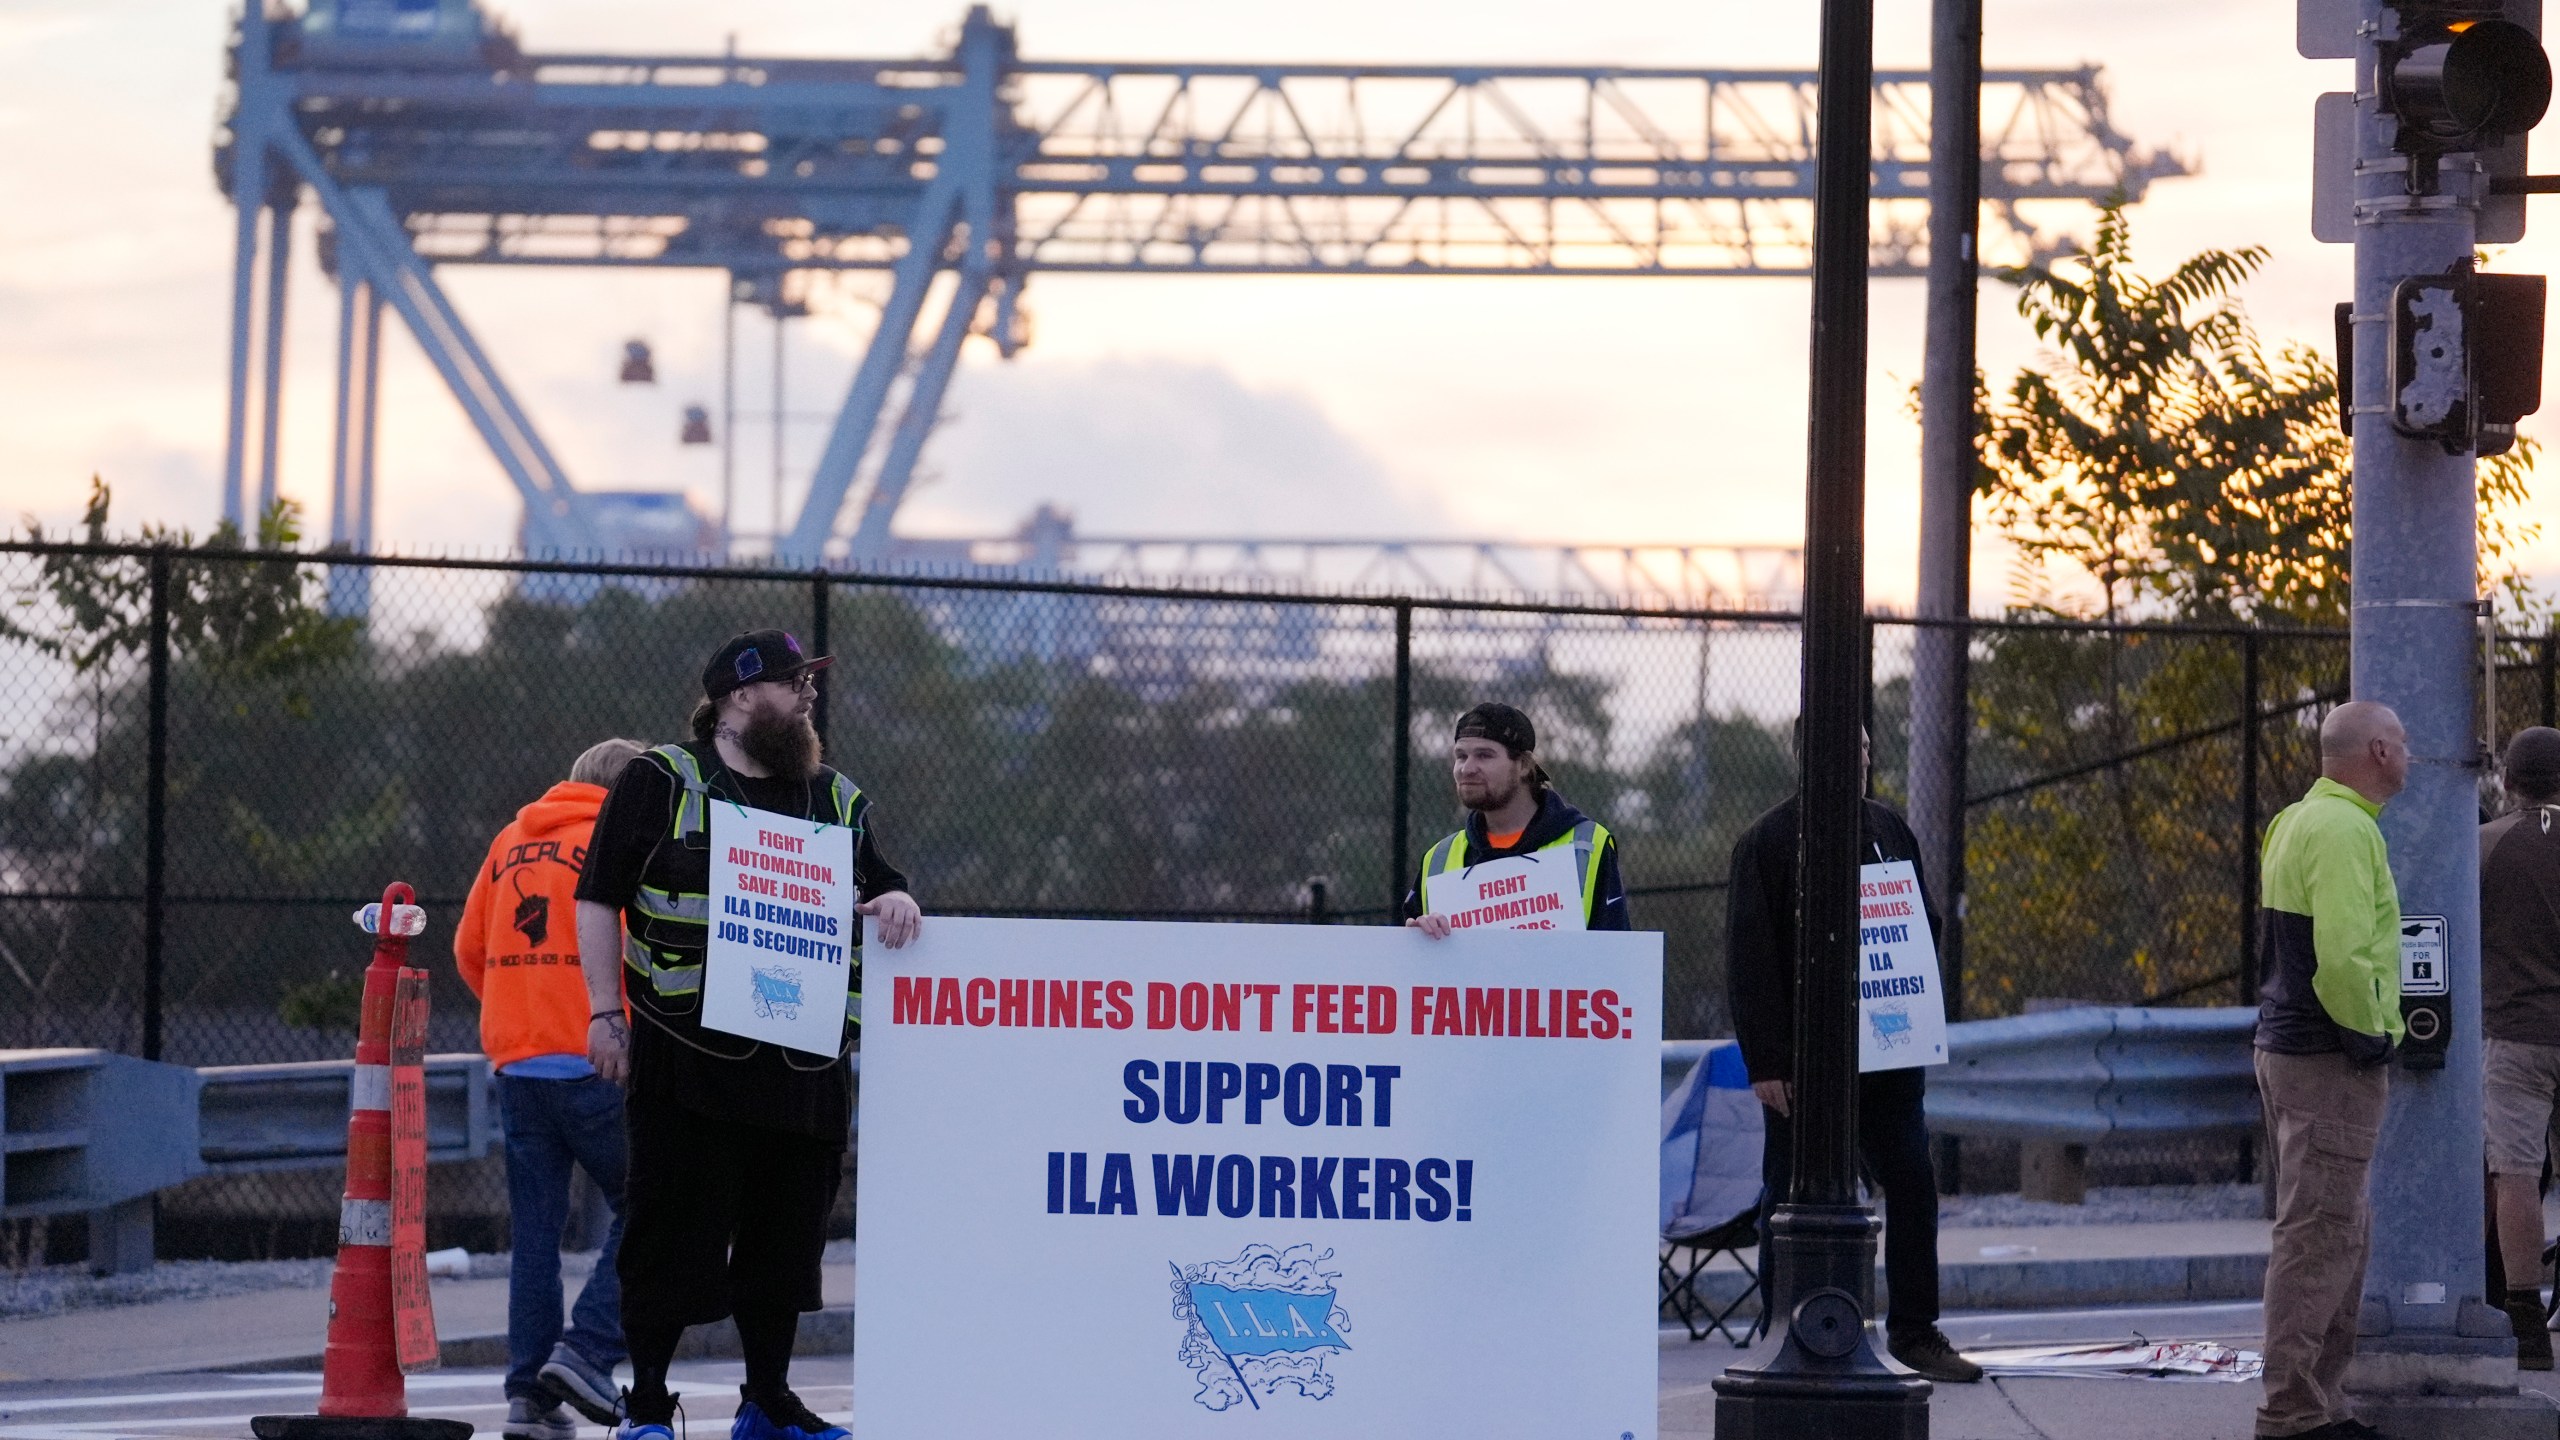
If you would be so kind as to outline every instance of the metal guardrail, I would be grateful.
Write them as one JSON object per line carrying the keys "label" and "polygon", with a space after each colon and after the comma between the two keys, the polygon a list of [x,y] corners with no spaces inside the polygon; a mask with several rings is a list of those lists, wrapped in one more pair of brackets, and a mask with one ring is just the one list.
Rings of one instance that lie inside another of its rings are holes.
{"label": "metal guardrail", "polygon": [[95,1049],[0,1050],[0,1219],[104,1209],[138,1199],[198,1174],[195,1096],[201,1083],[190,1070]]}
{"label": "metal guardrail", "polygon": [[2258,1012],[2242,1007],[2205,1009],[2090,1007],[1950,1026],[1950,1063],[1929,1078],[1927,1112],[1933,1130],[1962,1135],[2086,1143],[2110,1137],[2246,1131],[2262,1120],[2250,1042]]}
{"label": "metal guardrail", "polygon": [[[2116,1136],[2248,1130],[2261,1120],[2248,1039],[2257,1013],[2247,1008],[2195,1009],[2090,1007],[1948,1026],[1950,1061],[1929,1077],[1927,1111],[1932,1129],[1949,1134],[2079,1143]],[[208,1067],[193,1072],[197,1091],[194,1162],[170,1173],[238,1174],[343,1163],[354,1065],[350,1060]],[[483,1054],[459,1053],[426,1057],[429,1161],[476,1160],[489,1154],[497,1133],[491,1066]],[[11,1179],[35,1180],[36,1151],[66,1142],[33,1131],[73,1130],[79,1121],[39,1120],[32,1088],[6,1122]],[[16,1052],[28,1084],[60,1084],[37,1074],[75,1066],[82,1072],[117,1059],[94,1052]],[[1665,1041],[1660,1049],[1665,1096],[1716,1041]],[[49,1208],[84,1207],[123,1198],[65,1186]],[[36,1196],[9,1195],[22,1208]]]}
{"label": "metal guardrail", "polygon": [[[90,1268],[101,1274],[133,1273],[153,1264],[154,1192],[199,1177],[344,1164],[355,1067],[353,1060],[188,1068],[90,1049],[0,1051],[0,1219],[84,1211],[90,1216]],[[425,1058],[429,1161],[475,1160],[488,1154],[495,1131],[489,1061],[480,1054],[445,1054]]]}
{"label": "metal guardrail", "polygon": [[[2253,1008],[2089,1007],[1949,1025],[1949,1061],[1928,1076],[1926,1108],[1931,1130],[1949,1134],[2082,1144],[2111,1137],[2244,1131],[2261,1123],[2250,1041],[2258,1012]],[[1666,1041],[1662,1047],[1664,1094],[1669,1092],[1715,1041]]]}
{"label": "metal guardrail", "polygon": [[203,1083],[194,1070],[95,1049],[0,1050],[0,1219],[87,1212],[90,1268],[100,1275],[145,1271],[154,1263],[154,1192],[200,1174],[197,1098]]}
{"label": "metal guardrail", "polygon": [[[2094,1007],[1950,1025],[1950,1061],[1929,1077],[1927,1109],[1932,1129],[1953,1134],[2084,1143],[2112,1136],[2246,1130],[2261,1119],[2248,1041],[2256,1010]],[[196,1141],[202,1173],[223,1174],[321,1166],[342,1162],[354,1067],[351,1059],[201,1068]],[[479,1159],[489,1153],[497,1134],[491,1067],[483,1054],[457,1053],[427,1056],[428,1154],[432,1163]],[[1666,1095],[1716,1041],[1664,1041],[1661,1064]]]}
{"label": "metal guardrail", "polygon": [[[198,1143],[205,1171],[214,1174],[230,1174],[331,1165],[344,1162],[354,1062],[347,1060],[208,1067],[197,1071],[203,1082]],[[476,1052],[426,1056],[427,1146],[430,1163],[478,1159],[488,1154],[496,1129],[489,1060]]]}

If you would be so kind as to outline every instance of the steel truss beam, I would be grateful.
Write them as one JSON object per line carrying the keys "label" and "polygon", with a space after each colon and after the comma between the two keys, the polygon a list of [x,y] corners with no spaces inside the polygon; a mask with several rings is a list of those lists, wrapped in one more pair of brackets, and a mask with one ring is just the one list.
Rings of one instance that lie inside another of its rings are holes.
{"label": "steel truss beam", "polygon": [[1338,593],[1377,592],[1582,598],[1612,605],[1675,610],[1791,610],[1801,599],[1803,550],[1793,545],[1525,544],[1515,541],[1078,535],[1061,515],[1045,509],[1013,537],[899,538],[885,554],[894,561],[935,566],[1020,568],[1131,581],[1274,585]]}
{"label": "steel truss beam", "polygon": [[[883,313],[778,554],[806,562],[842,544],[854,559],[880,558],[966,336],[989,332],[1008,355],[1019,342],[1014,306],[1031,271],[1258,274],[1699,276],[1803,274],[1809,265],[1814,77],[1810,72],[1537,66],[1446,67],[1021,61],[1011,28],[972,7],[949,56],[912,61],[531,53],[457,0],[432,45],[352,34],[333,0],[312,0],[309,16],[242,21],[238,102],[219,147],[241,220],[225,513],[235,510],[245,471],[255,219],[273,151],[317,191],[348,255],[408,322],[529,504],[528,538],[550,546],[593,545],[575,492],[432,278],[442,262],[721,268],[777,297],[788,270],[884,270],[892,277]],[[2004,222],[1988,248],[2022,258],[2055,243],[2035,222],[2037,206],[2143,194],[2151,180],[2188,173],[2178,157],[2142,149],[2112,126],[2098,70],[1986,75],[1984,196]],[[1894,71],[1875,80],[1875,273],[1917,275],[1925,264],[1927,76]],[[841,543],[836,525],[860,489],[861,516]],[[937,287],[950,297],[937,320],[924,314]]]}

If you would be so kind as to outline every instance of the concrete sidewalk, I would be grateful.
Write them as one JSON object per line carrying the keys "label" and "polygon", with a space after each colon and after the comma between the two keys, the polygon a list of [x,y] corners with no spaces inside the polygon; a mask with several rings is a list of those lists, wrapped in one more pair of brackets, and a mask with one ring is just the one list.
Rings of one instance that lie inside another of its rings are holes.
{"label": "concrete sidewalk", "polygon": [[[1940,1304],[1949,1311],[2176,1304],[2255,1300],[2261,1295],[2272,1226],[2267,1220],[2220,1220],[2147,1224],[2026,1226],[1940,1230]],[[1739,1261],[1726,1255],[1709,1266],[1698,1285],[1707,1298],[1720,1305],[1738,1296],[1747,1283]],[[1885,1292],[1881,1258],[1876,1280],[1879,1296]]]}
{"label": "concrete sidewalk", "polygon": [[[83,1310],[61,1315],[0,1322],[0,1382],[98,1380],[183,1372],[316,1369],[325,1343],[329,1301],[325,1289],[293,1288],[208,1298]],[[505,1365],[506,1279],[435,1279],[432,1288],[445,1364],[452,1366]],[[803,1350],[814,1353],[850,1353],[853,1266],[829,1265],[823,1273],[828,1310],[802,1320]],[[735,1352],[734,1331],[724,1326],[689,1332],[685,1356],[713,1356]]]}

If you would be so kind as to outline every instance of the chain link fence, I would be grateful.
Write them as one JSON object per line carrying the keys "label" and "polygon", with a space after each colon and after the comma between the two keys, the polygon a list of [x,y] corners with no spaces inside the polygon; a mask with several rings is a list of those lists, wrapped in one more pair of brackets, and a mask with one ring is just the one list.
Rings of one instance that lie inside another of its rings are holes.
{"label": "chain link fence", "polygon": [[[778,625],[837,656],[817,712],[830,756],[875,798],[877,832],[931,914],[1388,924],[1427,845],[1461,821],[1443,767],[1455,715],[1494,697],[1530,712],[1558,787],[1620,834],[1636,924],[1666,935],[1666,1035],[1722,1034],[1725,862],[1740,831],[1790,791],[1799,663],[1793,618],[1443,599],[1146,589],[995,577],[419,560],[18,544],[0,556],[0,1047],[98,1046],[194,1065],[346,1057],[367,946],[347,917],[395,877],[416,886],[431,923],[415,952],[435,976],[433,1049],[476,1049],[477,1009],[449,962],[451,927],[490,838],[597,738],[680,735],[707,655],[737,631]],[[2315,773],[2317,716],[2345,687],[2343,634],[1975,622],[1964,919],[1948,945],[1967,1018],[2016,1013],[2031,999],[2231,1005],[2253,998],[2254,834]],[[327,1248],[339,1178],[315,1170],[201,1181],[163,1196],[163,1247],[187,1254],[287,1253]],[[1869,702],[1879,795],[1904,795],[1913,623],[1875,620]],[[503,1243],[504,1185],[495,1160],[438,1174],[440,1233],[467,1244]],[[2555,657],[2544,637],[2510,640],[2500,652],[2501,724],[2549,717]]]}

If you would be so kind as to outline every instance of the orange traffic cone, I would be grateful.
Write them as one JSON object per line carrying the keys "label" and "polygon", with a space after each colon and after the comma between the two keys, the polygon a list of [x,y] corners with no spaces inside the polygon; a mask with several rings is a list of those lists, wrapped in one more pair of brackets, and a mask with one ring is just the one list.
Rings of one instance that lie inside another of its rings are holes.
{"label": "orange traffic cone", "polygon": [[339,1247],[332,1276],[322,1393],[316,1416],[253,1416],[252,1431],[261,1440],[465,1440],[475,1432],[467,1421],[409,1418],[397,1347],[393,1287],[393,1231],[392,1036],[395,999],[403,980],[409,935],[424,927],[409,885],[394,881],[379,906],[373,959],[366,972],[352,1093]]}

